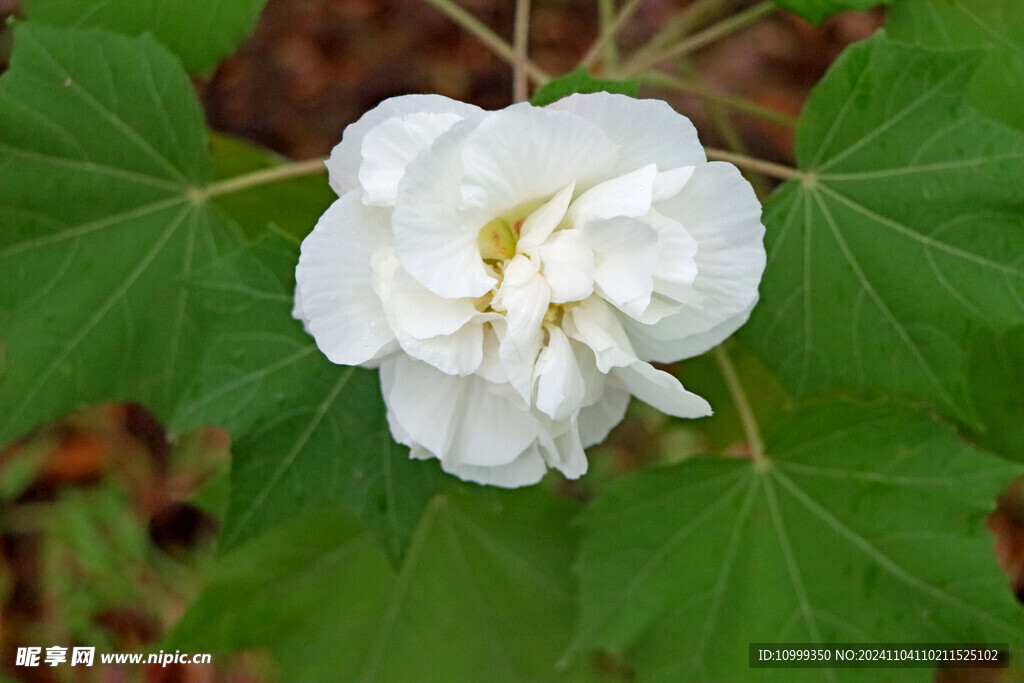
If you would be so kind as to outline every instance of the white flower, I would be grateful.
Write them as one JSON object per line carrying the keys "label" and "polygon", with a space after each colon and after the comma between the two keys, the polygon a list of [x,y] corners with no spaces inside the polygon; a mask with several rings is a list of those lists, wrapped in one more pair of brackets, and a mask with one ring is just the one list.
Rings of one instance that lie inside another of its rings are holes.
{"label": "white flower", "polygon": [[391,432],[417,458],[439,458],[443,469],[467,480],[510,487],[536,483],[551,466],[573,479],[587,471],[584,447],[600,442],[623,417],[631,394],[673,416],[698,417],[712,413],[709,404],[647,361],[669,362],[699,354],[719,343],[745,322],[754,303],[765,262],[760,206],[752,190],[732,165],[707,161],[691,123],[662,102],[602,93],[572,96],[541,109],[522,103],[492,113],[438,96],[406,96],[387,100],[349,127],[327,163],[331,184],[339,196],[303,243],[298,267],[295,311],[331,362],[379,368]]}

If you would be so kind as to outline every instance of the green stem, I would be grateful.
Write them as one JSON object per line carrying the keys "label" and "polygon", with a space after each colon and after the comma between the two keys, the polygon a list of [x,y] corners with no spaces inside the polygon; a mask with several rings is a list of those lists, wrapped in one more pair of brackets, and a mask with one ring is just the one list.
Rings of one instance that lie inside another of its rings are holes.
{"label": "green stem", "polygon": [[624,68],[624,77],[632,77],[647,70],[659,63],[689,53],[745,28],[776,10],[775,4],[769,0],[764,1],[748,9],[703,30],[667,49],[650,57],[634,59]]}
{"label": "green stem", "polygon": [[530,10],[530,0],[516,0],[516,6],[513,41],[514,54],[513,71],[513,102],[525,102],[528,98],[528,75],[525,68],[529,62],[528,53]]}
{"label": "green stem", "polygon": [[195,188],[191,194],[194,201],[201,201],[216,197],[235,193],[259,186],[283,181],[299,177],[321,174],[327,172],[324,159],[313,159],[288,163],[282,165],[245,174],[211,184],[204,188]]}
{"label": "green stem", "polygon": [[645,0],[628,0],[610,23],[603,27],[600,34],[579,64],[579,66],[589,69],[601,54],[606,45],[615,45],[612,41],[621,28],[633,15]]}
{"label": "green stem", "polygon": [[[496,54],[510,64],[514,66],[516,62],[515,48],[495,33],[471,14],[451,0],[425,0],[443,13],[450,19],[479,40]],[[551,76],[531,62],[527,61],[523,67],[531,80],[541,86],[551,80]]]}
{"label": "green stem", "polygon": [[798,169],[732,152],[713,148],[704,148],[709,160],[725,161],[733,164],[741,168],[747,168],[769,176],[785,180],[798,179],[807,179],[808,175]]}
{"label": "green stem", "polygon": [[763,469],[769,465],[769,461],[766,456],[764,444],[756,418],[744,389],[723,342],[715,348],[712,353],[726,384],[739,416],[742,428],[747,439],[753,461],[756,467]]}
{"label": "green stem", "polygon": [[640,75],[642,81],[656,87],[660,87],[694,95],[704,100],[730,108],[742,113],[769,121],[791,128],[796,127],[798,120],[794,117],[756,104],[742,97],[714,91],[703,84],[696,81],[681,79],[662,72],[654,71]]}

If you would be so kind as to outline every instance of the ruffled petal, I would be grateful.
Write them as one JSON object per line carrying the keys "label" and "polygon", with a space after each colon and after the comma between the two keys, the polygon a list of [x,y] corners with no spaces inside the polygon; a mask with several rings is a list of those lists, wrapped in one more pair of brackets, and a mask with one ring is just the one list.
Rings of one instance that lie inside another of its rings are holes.
{"label": "ruffled petal", "polygon": [[563,319],[563,328],[568,335],[589,347],[595,355],[597,369],[603,373],[608,373],[612,367],[627,366],[637,361],[637,357],[623,327],[611,306],[600,297],[595,295],[566,309]]}
{"label": "ruffled petal", "polygon": [[584,236],[595,252],[595,265],[594,278],[598,293],[629,315],[638,315],[647,308],[654,286],[653,276],[658,260],[658,234],[653,228],[639,220],[628,218],[612,218],[614,219],[590,221],[584,230]]}
{"label": "ruffled petal", "polygon": [[620,423],[625,416],[631,397],[629,392],[620,388],[609,386],[597,402],[582,409],[578,417],[578,421],[581,443],[584,448],[600,443],[605,439],[613,428]]}
{"label": "ruffled petal", "polygon": [[540,353],[536,363],[535,374],[537,387],[536,398],[536,407],[556,422],[565,420],[577,413],[582,405],[586,392],[584,380],[569,340],[561,329],[548,324],[545,328],[549,336],[548,343]]}
{"label": "ruffled petal", "polygon": [[540,350],[543,336],[541,325],[550,301],[550,289],[544,278],[540,275],[537,263],[523,255],[518,255],[506,265],[501,286],[492,303],[493,309],[505,312],[506,330],[499,352],[509,377],[518,392],[529,402],[532,395],[532,386],[534,363]]}
{"label": "ruffled petal", "polygon": [[[414,338],[425,339],[439,335],[446,335],[454,333],[479,314],[472,299],[464,298],[448,298],[440,297],[424,287],[399,267],[395,270],[388,303],[389,311],[394,317],[396,331],[401,330]],[[396,266],[399,261],[395,258]]]}
{"label": "ruffled petal", "polygon": [[326,164],[329,172],[330,185],[340,197],[359,186],[359,173],[362,160],[361,150],[364,138],[372,130],[389,119],[398,118],[420,113],[441,114],[452,114],[465,118],[481,115],[485,112],[477,107],[437,95],[406,95],[387,99],[346,128],[341,142],[335,146]]}
{"label": "ruffled petal", "polygon": [[512,463],[537,440],[541,427],[530,412],[519,408],[507,394],[508,388],[492,384],[477,376],[453,377],[405,356],[398,356],[381,364],[381,381],[389,411],[389,419],[394,435],[408,445],[419,444],[441,460],[445,469],[465,465],[492,468]]}
{"label": "ruffled petal", "polygon": [[292,317],[301,322],[306,333],[311,334],[309,327],[308,322],[301,299],[301,293],[298,287],[296,286],[294,293],[292,312]]}
{"label": "ruffled petal", "polygon": [[517,248],[520,253],[527,253],[544,243],[562,220],[567,210],[575,188],[575,181],[556,193],[554,197],[532,213],[524,222],[522,226]]}
{"label": "ruffled petal", "polygon": [[667,414],[684,418],[696,418],[712,415],[712,409],[705,399],[684,389],[680,382],[671,374],[658,370],[646,362],[638,362],[629,366],[612,369],[612,376],[622,387],[641,400]]}
{"label": "ruffled petal", "polygon": [[362,205],[356,193],[350,193],[332,204],[303,243],[296,271],[297,291],[296,304],[307,328],[324,354],[335,364],[358,365],[380,357],[392,350],[395,337],[390,328],[381,302],[373,289],[372,256],[376,251],[390,247],[391,242],[387,211]]}
{"label": "ruffled petal", "polygon": [[646,360],[671,361],[700,354],[721,342],[744,321],[758,295],[758,287],[765,264],[764,229],[760,221],[761,207],[751,187],[733,165],[713,161],[696,169],[693,176],[674,198],[656,205],[657,212],[682,224],[698,245],[695,261],[698,271],[691,287],[700,297],[700,306],[689,305],[654,325],[625,321],[628,333]]}
{"label": "ruffled petal", "polygon": [[601,183],[588,190],[572,203],[566,215],[566,223],[568,227],[585,228],[591,221],[616,217],[637,217],[645,214],[651,209],[653,185],[658,170],[653,163],[642,168]]}
{"label": "ruffled petal", "polygon": [[[504,320],[498,315],[495,320],[483,326],[482,360],[476,371],[477,375],[490,382],[497,384],[504,384],[509,383],[509,376],[501,360],[499,353],[500,340],[503,335],[504,327]],[[498,333],[497,328],[502,329],[502,334]]]}
{"label": "ruffled petal", "polygon": [[[689,358],[702,354],[718,345],[746,323],[758,300],[756,296],[746,309],[724,320],[706,331],[690,335],[682,339],[672,342],[672,349],[683,358]],[[659,341],[653,341],[638,335],[634,335],[634,346],[640,358],[655,357],[664,351],[666,343]]]}
{"label": "ruffled petal", "polygon": [[677,168],[665,170],[658,173],[654,181],[652,189],[652,201],[657,202],[663,201],[671,198],[675,196],[692,176],[695,170],[696,166],[683,166]]}
{"label": "ruffled petal", "polygon": [[706,158],[693,124],[685,117],[676,112],[663,100],[629,98],[623,95],[600,92],[589,94],[574,94],[548,105],[548,109],[571,112],[597,125],[609,138],[620,146],[617,163],[609,176],[620,175],[654,162],[660,170],[703,164]]}
{"label": "ruffled petal", "polygon": [[551,290],[551,302],[556,303],[563,303],[585,299],[593,293],[595,262],[593,250],[583,237],[582,230],[562,230],[553,235],[536,250],[542,266],[541,271]]}
{"label": "ruffled petal", "polygon": [[442,469],[464,480],[486,485],[491,485],[506,488],[516,488],[536,484],[542,479],[547,470],[547,466],[535,443],[509,463],[501,466],[480,466],[442,463]]}
{"label": "ruffled petal", "polygon": [[498,282],[487,272],[477,244],[478,231],[491,219],[481,214],[461,211],[459,185],[464,174],[459,154],[464,141],[473,128],[473,124],[463,120],[431,144],[429,152],[421,154],[408,166],[400,184],[392,219],[396,252],[405,270],[427,288],[443,298],[480,297],[492,289]]}
{"label": "ruffled petal", "polygon": [[525,203],[539,200],[575,181],[577,189],[586,188],[605,177],[614,162],[618,148],[600,129],[584,120],[567,113],[548,110],[522,103],[488,114],[465,140],[461,158],[465,171],[461,195],[464,208],[479,211],[493,218]]}
{"label": "ruffled petal", "polygon": [[401,117],[396,117],[385,121],[368,132],[363,139],[361,147],[362,163],[359,169],[359,181],[364,190],[363,203],[379,206],[393,206],[397,197],[397,188],[407,166],[438,137],[464,117],[453,113],[415,113]]}
{"label": "ruffled petal", "polygon": [[454,333],[422,339],[400,335],[398,341],[404,351],[412,357],[428,364],[449,375],[468,375],[476,372],[483,361],[483,326],[479,324],[468,324]]}
{"label": "ruffled petal", "polygon": [[545,433],[540,440],[540,450],[548,466],[558,469],[567,479],[576,479],[585,474],[588,468],[588,463],[580,437],[577,422],[574,418],[559,425],[561,431],[554,436]]}
{"label": "ruffled petal", "polygon": [[654,291],[682,303],[695,304],[702,302],[702,297],[692,288],[698,272],[696,261],[698,243],[682,224],[653,210],[642,220],[654,228],[658,236],[658,261],[654,273]]}

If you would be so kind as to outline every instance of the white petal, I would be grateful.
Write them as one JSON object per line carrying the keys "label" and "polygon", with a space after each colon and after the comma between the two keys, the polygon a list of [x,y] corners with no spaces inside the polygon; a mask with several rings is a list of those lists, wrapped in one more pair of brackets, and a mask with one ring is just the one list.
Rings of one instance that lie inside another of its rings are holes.
{"label": "white petal", "polygon": [[359,173],[362,160],[361,151],[364,137],[372,130],[389,119],[420,113],[453,114],[466,118],[484,114],[483,109],[438,95],[406,95],[385,100],[346,128],[341,142],[335,146],[326,164],[329,171],[330,185],[339,196],[359,187]]}
{"label": "white petal", "polygon": [[677,113],[664,100],[636,99],[622,95],[603,93],[575,94],[552,103],[546,108],[571,112],[590,121],[602,129],[611,140],[620,145],[618,160],[612,174],[617,175],[638,169],[653,162],[660,169],[671,169],[683,166],[703,164],[706,158],[693,124],[685,117]]}
{"label": "white petal", "polygon": [[624,388],[641,400],[663,412],[677,417],[690,418],[704,417],[712,414],[711,408],[705,399],[685,390],[678,379],[668,373],[656,369],[647,363],[638,362],[626,367],[615,368],[612,372],[612,376]]}
{"label": "white petal", "polygon": [[393,315],[396,328],[415,338],[424,339],[440,335],[453,334],[478,314],[472,298],[448,298],[440,297],[424,287],[399,267],[395,272],[388,304]]}
{"label": "white petal", "polygon": [[645,215],[651,208],[653,184],[658,170],[653,163],[637,170],[606,181],[588,190],[572,203],[566,216],[566,222],[569,227],[582,228],[595,219],[605,219],[622,216],[635,217]]}
{"label": "white petal", "polygon": [[545,327],[549,335],[548,343],[540,353],[536,363],[535,374],[537,385],[536,407],[555,421],[565,420],[577,413],[582,405],[586,391],[584,380],[569,340],[561,329],[555,326],[549,325]]}
{"label": "white petal", "polygon": [[569,206],[575,186],[574,181],[557,193],[554,197],[532,213],[524,222],[522,226],[517,248],[520,253],[529,252],[545,242],[562,220]]}
{"label": "white petal", "polygon": [[655,292],[651,296],[645,308],[640,309],[638,306],[627,308],[628,312],[628,319],[637,321],[646,325],[653,325],[668,317],[677,313],[682,309],[683,304],[664,297]]}
{"label": "white petal", "polygon": [[584,237],[595,251],[595,282],[600,294],[628,314],[635,315],[646,309],[653,291],[653,274],[658,261],[658,234],[653,228],[639,220],[628,218],[612,218],[614,219],[590,221],[584,230]]}
{"label": "white petal", "polygon": [[323,353],[334,363],[357,365],[379,357],[394,347],[388,346],[395,338],[388,324],[382,304],[373,289],[372,255],[380,249],[389,247],[391,242],[387,211],[362,205],[356,193],[350,193],[335,202],[324,214],[302,244],[299,262],[296,268],[297,300],[308,329]]}
{"label": "white petal", "polygon": [[696,166],[684,166],[659,172],[654,182],[652,192],[652,201],[659,202],[674,197],[692,176]]}
{"label": "white petal", "polygon": [[462,152],[462,162],[465,172],[462,189],[462,200],[465,208],[483,211],[493,218],[517,206],[546,197],[575,181],[578,188],[588,187],[599,179],[605,178],[615,159],[617,148],[599,129],[585,120],[567,113],[548,110],[521,103],[493,113],[485,117],[466,140]]}
{"label": "white petal", "polygon": [[482,363],[483,355],[483,325],[470,323],[452,334],[435,336],[427,339],[421,339],[399,335],[398,341],[404,351],[412,357],[422,361],[449,375],[468,375],[476,372]]}
{"label": "white petal", "polygon": [[612,429],[621,422],[624,417],[630,401],[630,393],[623,389],[608,386],[599,401],[582,409],[579,414],[578,421],[581,443],[584,448],[604,441]]}
{"label": "white petal", "polygon": [[698,272],[695,258],[698,250],[698,243],[682,224],[653,210],[642,220],[654,228],[658,235],[658,263],[654,272],[655,282],[655,291],[683,303],[697,303],[702,301],[702,297],[694,290],[692,286]]}
{"label": "white petal", "polygon": [[686,306],[678,313],[662,320],[655,325],[644,325],[631,321],[625,321],[630,337],[642,351],[643,359],[667,361],[698,355],[718,344],[744,321],[758,295],[758,287],[765,263],[764,229],[760,221],[760,205],[750,186],[734,166],[720,162],[713,162],[696,168],[694,175],[677,196],[656,206],[660,213],[681,223],[698,244],[695,260],[698,272],[692,287],[701,298],[701,306]]}
{"label": "white petal", "polygon": [[362,163],[359,169],[359,181],[364,190],[363,202],[380,206],[393,206],[397,196],[397,188],[407,166],[438,137],[464,117],[453,113],[416,113],[389,119],[368,132],[362,142],[361,149]]}
{"label": "white petal", "polygon": [[[716,346],[729,337],[748,320],[751,312],[757,302],[756,296],[746,309],[724,320],[706,331],[690,335],[678,340],[671,342],[671,349],[682,358],[689,358],[702,354]],[[666,342],[652,341],[644,337],[635,336],[634,347],[640,357],[656,357],[665,353]]]}
{"label": "white petal", "polygon": [[392,435],[397,441],[413,448],[419,446],[435,454],[446,452],[455,424],[452,419],[453,409],[450,393],[460,391],[460,386],[466,379],[445,375],[425,364],[415,361],[404,355],[398,355],[383,362],[380,367],[381,386],[383,397],[388,408],[387,415]]}
{"label": "white petal", "polygon": [[496,310],[504,311],[508,329],[508,335],[518,344],[523,345],[540,332],[543,319],[550,302],[550,289],[545,279],[539,272],[538,264],[524,255],[518,255],[506,265],[502,283],[492,305]]}
{"label": "white petal", "polygon": [[473,127],[469,122],[463,121],[438,138],[427,152],[421,154],[408,166],[398,189],[398,196],[392,217],[396,252],[405,270],[423,285],[438,295],[450,298],[483,296],[498,282],[488,274],[481,257],[477,243],[478,232],[489,220],[480,215],[463,212],[458,209],[462,170],[459,154],[463,141]]}
{"label": "white petal", "polygon": [[571,419],[561,433],[553,437],[543,433],[540,440],[541,452],[548,465],[559,470],[569,479],[576,479],[585,474],[588,468],[588,463],[580,437],[579,430],[575,419]]}
{"label": "white petal", "polygon": [[461,479],[485,485],[491,485],[506,488],[514,488],[536,484],[542,479],[548,469],[535,444],[523,452],[513,461],[505,465],[494,467],[442,463],[442,468]]}
{"label": "white petal", "polygon": [[500,338],[495,328],[505,329],[503,320],[499,316],[489,324],[483,326],[482,360],[475,373],[487,381],[497,384],[504,384],[509,382],[509,378],[499,355]]}
{"label": "white petal", "polygon": [[550,237],[536,251],[542,265],[541,271],[551,290],[551,302],[556,303],[563,303],[585,299],[593,293],[595,263],[593,250],[583,237],[583,232],[579,230],[561,230]]}
{"label": "white petal", "polygon": [[586,300],[567,308],[563,320],[563,328],[569,336],[587,345],[595,353],[597,370],[606,374],[612,367],[627,366],[637,361],[636,355],[617,315],[608,303],[598,296],[593,296]]}
{"label": "white petal", "polygon": [[492,303],[494,310],[505,311],[506,330],[500,346],[499,352],[511,383],[528,403],[532,395],[532,386],[534,363],[540,350],[543,335],[541,325],[550,301],[550,289],[539,271],[536,263],[524,255],[518,255],[506,265],[501,286]]}
{"label": "white petal", "polygon": [[457,377],[441,373],[430,366],[401,355],[382,363],[381,368],[381,382],[388,408],[389,423],[396,439],[411,446],[418,444],[441,459],[444,467],[449,470],[454,466],[472,465],[490,468],[510,464],[537,439],[540,428],[539,422],[527,411],[521,410],[509,396],[501,393],[508,388],[490,383],[477,376]]}
{"label": "white petal", "polygon": [[294,296],[292,312],[292,317],[302,323],[303,327],[307,334],[311,334],[301,299],[301,293],[297,285],[294,292]]}
{"label": "white petal", "polygon": [[517,393],[523,406],[529,407],[532,403],[532,389],[535,361],[542,344],[542,335],[539,330],[526,343],[521,345],[516,343],[507,332],[507,327],[500,334],[498,353],[507,380]]}

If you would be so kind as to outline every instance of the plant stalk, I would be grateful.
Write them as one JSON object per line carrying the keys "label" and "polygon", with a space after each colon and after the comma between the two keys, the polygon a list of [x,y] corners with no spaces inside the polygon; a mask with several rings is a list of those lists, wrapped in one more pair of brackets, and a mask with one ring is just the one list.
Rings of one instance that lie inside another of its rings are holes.
{"label": "plant stalk", "polygon": [[768,466],[769,461],[766,456],[764,444],[753,410],[733,364],[723,343],[714,348],[712,353],[726,384],[739,416],[744,433],[746,437],[755,466],[763,468]]}
{"label": "plant stalk", "polygon": [[663,51],[652,56],[639,56],[626,65],[623,71],[626,78],[633,77],[664,61],[692,52],[751,25],[774,11],[777,7],[770,0],[766,0],[750,8],[703,30]]}

